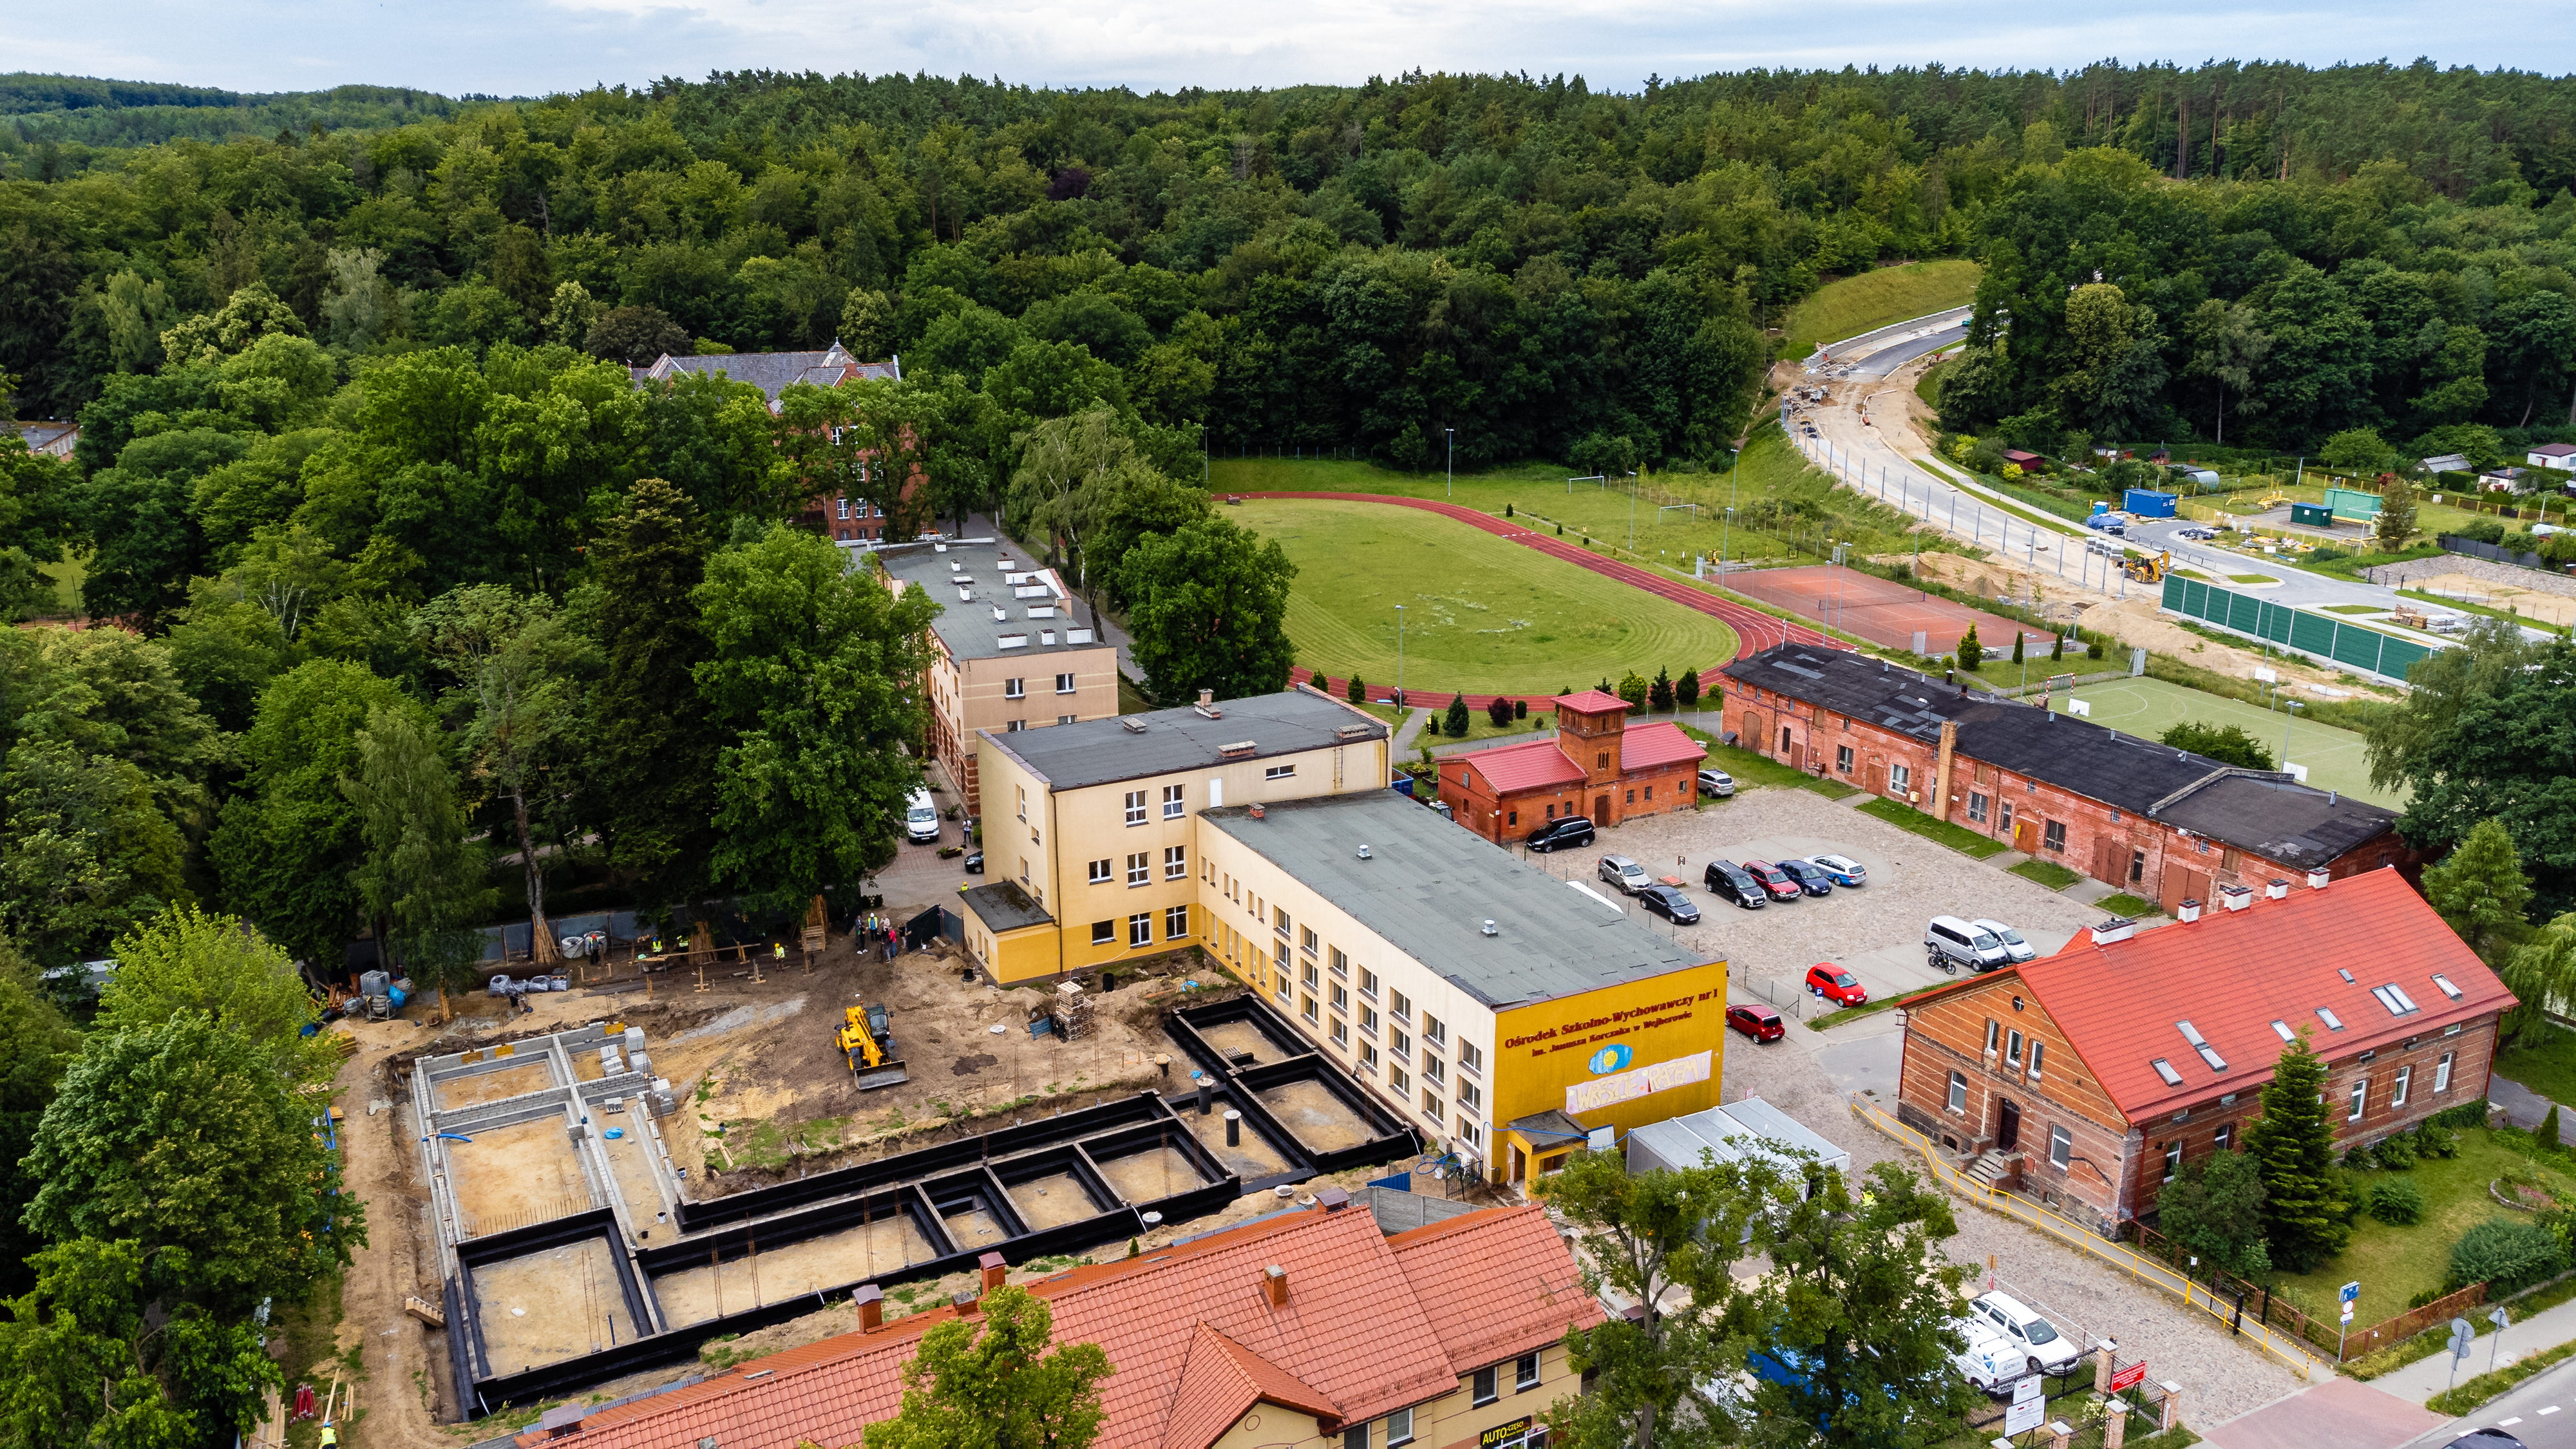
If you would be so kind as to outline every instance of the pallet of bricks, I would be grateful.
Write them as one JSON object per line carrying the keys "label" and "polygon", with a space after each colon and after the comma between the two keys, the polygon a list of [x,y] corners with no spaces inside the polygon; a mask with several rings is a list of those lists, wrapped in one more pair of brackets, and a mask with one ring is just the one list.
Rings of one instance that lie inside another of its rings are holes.
{"label": "pallet of bricks", "polygon": [[1091,1034],[1094,1029],[1093,1004],[1079,982],[1069,980],[1059,983],[1051,1012],[1054,1033],[1064,1040],[1076,1040]]}

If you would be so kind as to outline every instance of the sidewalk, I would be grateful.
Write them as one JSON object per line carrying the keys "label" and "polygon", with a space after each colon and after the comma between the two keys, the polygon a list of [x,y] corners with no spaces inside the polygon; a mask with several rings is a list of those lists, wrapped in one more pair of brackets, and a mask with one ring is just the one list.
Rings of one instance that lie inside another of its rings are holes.
{"label": "sidewalk", "polygon": [[[2515,1321],[2500,1334],[2489,1331],[2473,1343],[2469,1357],[2458,1365],[2459,1382],[2488,1371],[2492,1357],[2497,1368],[2576,1338],[2576,1302],[2568,1302],[2542,1312],[2526,1321]],[[2373,1386],[2417,1404],[2453,1386],[2452,1360],[2447,1353],[2439,1353],[2371,1381]],[[2475,1327],[2486,1328],[2491,1306],[2483,1306],[2467,1316]]]}

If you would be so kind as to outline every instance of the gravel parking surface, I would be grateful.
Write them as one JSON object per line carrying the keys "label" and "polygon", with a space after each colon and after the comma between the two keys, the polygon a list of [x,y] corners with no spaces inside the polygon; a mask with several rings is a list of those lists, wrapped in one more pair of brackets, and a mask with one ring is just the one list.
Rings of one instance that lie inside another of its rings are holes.
{"label": "gravel parking surface", "polygon": [[[1876,993],[1947,980],[1923,965],[1920,930],[1930,915],[1992,916],[2019,926],[2045,954],[2102,913],[1805,790],[1764,788],[1689,814],[1655,817],[1603,832],[1595,848],[1529,858],[1554,874],[1589,881],[1601,854],[1631,855],[1657,874],[1683,873],[1707,920],[1679,935],[1731,960],[1734,980],[1773,978],[1792,983],[1817,961],[1842,961]],[[1954,1198],[1959,1233],[1945,1245],[1953,1260],[1977,1266],[1980,1290],[1991,1253],[1996,1286],[2042,1310],[2069,1335],[2115,1338],[2123,1358],[2144,1357],[2150,1377],[2183,1385],[2185,1421],[2204,1429],[2304,1387],[2286,1367],[2200,1312],[1999,1214]],[[1920,1158],[1855,1117],[1826,1060],[1849,1080],[1849,1061],[1870,1058],[1891,1087],[1902,1034],[1896,1012],[1864,1017],[1826,1034],[1795,1024],[1786,1040],[1757,1046],[1733,1034],[1726,1038],[1723,1100],[1760,1096],[1851,1153],[1856,1172],[1886,1160],[1920,1167]],[[1851,855],[1870,871],[1866,887],[1752,912],[1714,902],[1699,885],[1700,871],[1714,855],[1733,860],[1824,851]],[[1667,924],[1637,913],[1657,930]]]}
{"label": "gravel parking surface", "polygon": [[[1769,787],[1703,805],[1698,811],[1648,817],[1600,832],[1595,847],[1525,857],[1554,875],[1592,882],[1600,856],[1615,853],[1635,858],[1655,876],[1678,875],[1704,916],[1700,926],[1680,928],[1680,938],[1729,960],[1737,981],[1772,980],[1794,987],[1814,963],[1835,962],[1852,969],[1875,998],[1948,979],[1925,965],[1922,929],[1934,914],[1996,918],[2019,928],[2043,954],[2057,949],[2078,929],[2101,919],[2103,913],[1808,790]],[[1701,883],[1710,860],[1778,859],[1819,853],[1848,854],[1869,872],[1866,886],[1748,911],[1713,898]],[[1632,905],[1631,915],[1664,932],[1670,925]]]}

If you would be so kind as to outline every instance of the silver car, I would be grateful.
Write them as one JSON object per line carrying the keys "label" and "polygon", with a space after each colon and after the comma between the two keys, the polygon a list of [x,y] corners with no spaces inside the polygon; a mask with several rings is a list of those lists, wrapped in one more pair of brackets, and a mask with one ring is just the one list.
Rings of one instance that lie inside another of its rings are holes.
{"label": "silver car", "polygon": [[1615,886],[1626,894],[1634,895],[1654,882],[1643,866],[1628,857],[1617,855],[1607,855],[1600,858],[1597,872],[1599,879]]}
{"label": "silver car", "polygon": [[1700,795],[1717,798],[1731,798],[1736,792],[1736,783],[1728,773],[1714,769],[1701,769],[1696,776]]}
{"label": "silver car", "polygon": [[2016,929],[1999,921],[1987,918],[1976,918],[1971,924],[1994,937],[2001,944],[2010,964],[2020,964],[2036,958],[2036,949]]}

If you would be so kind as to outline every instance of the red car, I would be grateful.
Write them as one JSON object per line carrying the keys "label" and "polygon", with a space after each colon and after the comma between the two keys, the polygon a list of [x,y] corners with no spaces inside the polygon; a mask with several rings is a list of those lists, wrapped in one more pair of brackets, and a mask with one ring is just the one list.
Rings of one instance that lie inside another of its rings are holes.
{"label": "red car", "polygon": [[1853,974],[1841,968],[1824,963],[1812,967],[1806,978],[1806,984],[1810,992],[1846,1008],[1863,1004],[1869,999],[1866,990]]}
{"label": "red car", "polygon": [[1736,1005],[1728,1008],[1725,1019],[1728,1027],[1753,1039],[1757,1044],[1780,1039],[1785,1035],[1785,1027],[1778,1013],[1766,1007],[1751,1005]]}
{"label": "red car", "polygon": [[1775,864],[1760,860],[1742,861],[1743,869],[1752,875],[1771,899],[1778,902],[1792,902],[1801,899],[1805,891],[1802,884]]}

